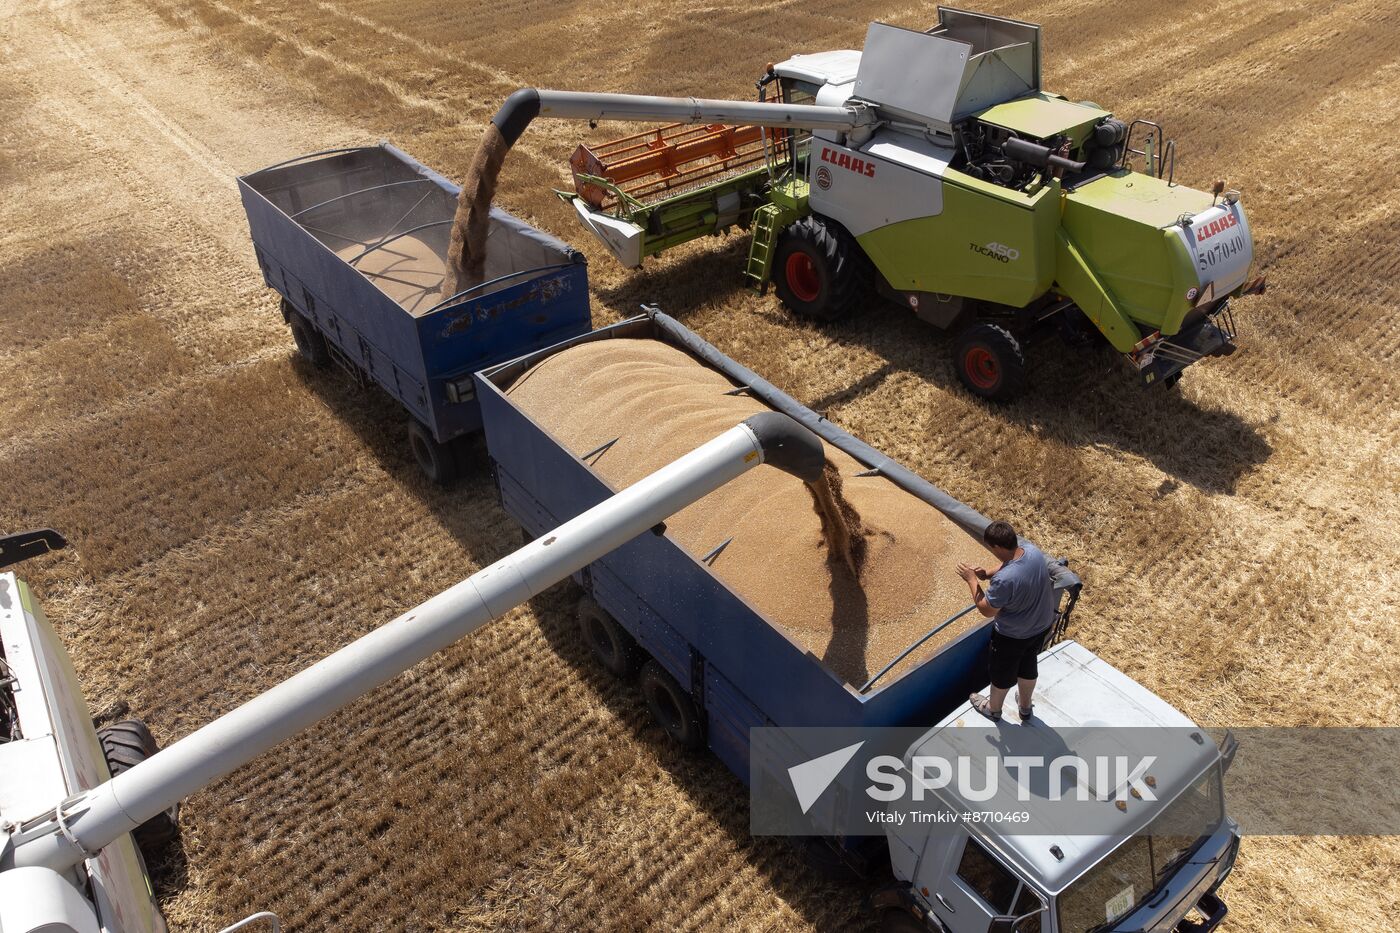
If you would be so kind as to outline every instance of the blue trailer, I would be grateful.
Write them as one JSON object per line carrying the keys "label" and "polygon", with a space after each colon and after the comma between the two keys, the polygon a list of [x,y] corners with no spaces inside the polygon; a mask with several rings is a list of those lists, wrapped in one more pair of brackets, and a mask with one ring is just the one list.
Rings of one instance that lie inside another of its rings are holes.
{"label": "blue trailer", "polygon": [[416,461],[432,479],[450,481],[457,469],[463,438],[481,429],[481,415],[471,373],[591,330],[586,262],[579,252],[501,210],[492,209],[485,282],[452,295],[441,294],[458,187],[388,143],[321,152],[273,165],[237,179],[257,258],[266,283],[282,295],[282,311],[300,353],[315,366],[337,363],[364,384],[376,383],[409,412],[409,438]]}
{"label": "blue trailer", "polygon": [[[750,779],[749,729],[767,726],[904,726],[936,723],[986,682],[984,656],[990,637],[990,623],[973,627],[900,676],[881,679],[882,671],[864,685],[848,684],[811,651],[793,641],[660,529],[622,546],[574,577],[588,594],[579,611],[584,637],[604,665],[618,673],[630,673],[624,654],[635,649],[669,675],[641,685],[652,712],[672,736],[688,746],[707,746],[746,784]],[[616,492],[581,458],[564,447],[508,397],[505,390],[543,358],[588,341],[628,338],[653,339],[680,348],[771,408],[799,421],[827,442],[934,507],[978,540],[989,520],[791,398],[663,314],[651,309],[648,314],[580,336],[477,374],[477,386],[488,447],[504,509],[533,537],[583,512]],[[1062,634],[1081,584],[1061,561],[1051,569],[1063,601],[1052,639]]]}

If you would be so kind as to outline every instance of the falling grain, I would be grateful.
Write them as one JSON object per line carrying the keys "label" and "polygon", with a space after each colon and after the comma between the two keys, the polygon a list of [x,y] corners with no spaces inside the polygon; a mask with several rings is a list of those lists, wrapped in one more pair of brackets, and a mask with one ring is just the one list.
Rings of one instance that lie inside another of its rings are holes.
{"label": "falling grain", "polygon": [[866,557],[866,530],[863,526],[859,514],[842,493],[842,483],[839,471],[829,460],[825,465],[821,477],[808,485],[821,521],[822,535],[830,556],[841,561],[849,570],[853,578],[859,581]]}
{"label": "falling grain", "polygon": [[488,123],[468,170],[467,176],[460,189],[457,208],[450,234],[447,270],[440,295],[444,299],[484,281],[485,257],[491,204],[494,198],[501,169],[510,147],[495,125]]}

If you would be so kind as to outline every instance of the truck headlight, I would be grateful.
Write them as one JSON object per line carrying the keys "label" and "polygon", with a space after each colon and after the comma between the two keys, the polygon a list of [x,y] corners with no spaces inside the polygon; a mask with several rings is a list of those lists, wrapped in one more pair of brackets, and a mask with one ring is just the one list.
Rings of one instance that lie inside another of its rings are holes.
{"label": "truck headlight", "polygon": [[1241,838],[1236,835],[1220,863],[1220,869],[1214,887],[1219,887],[1231,873],[1235,865],[1241,844]]}

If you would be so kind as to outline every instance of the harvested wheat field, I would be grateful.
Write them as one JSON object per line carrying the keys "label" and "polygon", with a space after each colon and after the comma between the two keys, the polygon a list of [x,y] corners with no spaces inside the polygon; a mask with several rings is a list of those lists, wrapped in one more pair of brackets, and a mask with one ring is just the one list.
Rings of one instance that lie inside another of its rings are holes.
{"label": "harvested wheat field", "polygon": [[[0,418],[0,529],[53,525],[74,547],[23,567],[66,642],[97,713],[112,717],[127,704],[167,743],[505,553],[519,540],[483,464],[451,492],[420,480],[389,401],[295,362],[275,296],[263,287],[232,178],[292,155],[386,138],[459,181],[497,104],[520,85],[747,98],[764,63],[798,52],[859,45],[870,18],[922,27],[933,8],[869,3],[677,5],[208,0],[0,3],[0,183]],[[510,152],[496,197],[500,205],[589,252],[596,324],[610,323],[652,300],[735,358],[972,506],[1010,520],[1048,552],[1068,556],[1087,583],[1071,634],[1204,725],[1363,725],[1400,722],[1400,579],[1382,547],[1399,520],[1400,205],[1388,140],[1400,84],[1400,6],[1376,0],[1304,7],[1275,0],[1197,4],[992,1],[982,8],[1044,24],[1046,87],[1163,123],[1178,142],[1176,177],[1200,188],[1219,176],[1243,191],[1269,293],[1239,304],[1242,351],[1192,368],[1175,392],[1143,392],[1108,358],[1044,351],[1032,365],[1033,393],[1010,407],[987,407],[956,384],[943,335],[878,301],[844,323],[813,327],[739,286],[744,239],[702,240],[632,273],[615,268],[547,189],[568,186],[566,158],[580,141],[610,139],[624,127],[537,122]],[[593,667],[572,622],[576,592],[561,586],[186,802],[182,857],[154,867],[165,912],[177,930],[214,930],[257,909],[274,909],[292,929],[679,928],[827,929],[862,925],[864,887],[820,881],[785,844],[749,836],[743,785],[713,760],[671,748],[635,693]],[[1400,843],[1384,838],[1248,838],[1227,889],[1230,930],[1380,931],[1400,915]]]}

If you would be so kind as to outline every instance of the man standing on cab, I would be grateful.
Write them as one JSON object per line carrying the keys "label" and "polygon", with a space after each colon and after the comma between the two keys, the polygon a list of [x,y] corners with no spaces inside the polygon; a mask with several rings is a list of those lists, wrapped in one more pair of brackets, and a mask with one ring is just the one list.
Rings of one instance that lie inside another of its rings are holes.
{"label": "man standing on cab", "polygon": [[[1030,543],[1020,543],[1013,527],[1005,521],[993,521],[983,532],[984,543],[1000,563],[995,569],[987,569],[959,563],[957,571],[968,585],[976,607],[983,616],[994,620],[990,649],[990,697],[974,693],[969,700],[976,711],[994,722],[1001,721],[1003,703],[1012,686],[1017,686],[1021,722],[1028,723],[1033,714],[1032,697],[1038,675],[1037,658],[1056,615],[1056,602],[1046,558],[1040,550]],[[985,592],[980,581],[988,581]]]}

